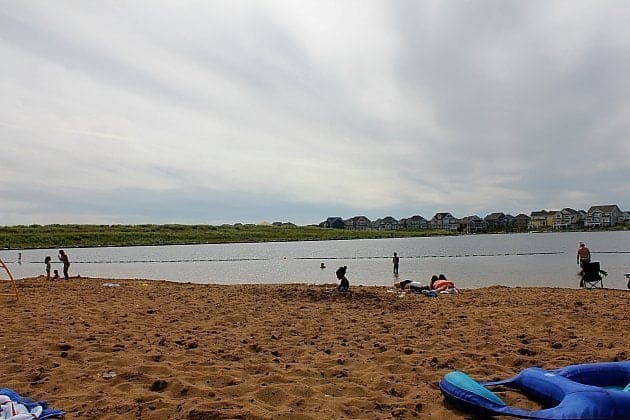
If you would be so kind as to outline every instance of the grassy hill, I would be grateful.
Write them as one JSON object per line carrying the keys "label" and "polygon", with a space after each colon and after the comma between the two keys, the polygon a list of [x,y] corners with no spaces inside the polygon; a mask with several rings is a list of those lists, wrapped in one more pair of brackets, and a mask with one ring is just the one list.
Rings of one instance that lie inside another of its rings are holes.
{"label": "grassy hill", "polygon": [[49,225],[11,226],[0,227],[0,247],[7,249],[116,246],[162,245],[216,243],[293,241],[383,238],[452,235],[451,232],[440,230],[358,231],[338,229],[325,229],[314,226],[225,225],[221,226],[168,224],[164,225],[145,224],[141,225],[58,225]]}

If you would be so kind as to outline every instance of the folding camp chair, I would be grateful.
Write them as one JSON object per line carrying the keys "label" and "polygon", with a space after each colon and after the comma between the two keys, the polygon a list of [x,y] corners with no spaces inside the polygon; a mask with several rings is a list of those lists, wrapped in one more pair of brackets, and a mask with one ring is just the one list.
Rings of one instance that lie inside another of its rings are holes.
{"label": "folding camp chair", "polygon": [[11,290],[10,292],[3,292],[4,287],[0,289],[0,297],[14,297],[16,300],[20,298],[19,297],[18,290],[15,281],[12,276],[8,268],[4,262],[0,259],[0,265],[8,275],[9,279],[8,281],[10,282],[9,286]]}
{"label": "folding camp chair", "polygon": [[594,288],[603,288],[603,278],[607,276],[608,273],[600,268],[600,262],[590,262],[588,263],[584,262],[582,268],[580,286],[591,289]]}

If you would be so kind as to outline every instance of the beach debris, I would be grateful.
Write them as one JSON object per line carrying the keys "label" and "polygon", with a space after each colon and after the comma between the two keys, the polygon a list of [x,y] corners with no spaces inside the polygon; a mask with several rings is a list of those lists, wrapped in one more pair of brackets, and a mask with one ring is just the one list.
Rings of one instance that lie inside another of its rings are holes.
{"label": "beach debris", "polygon": [[109,379],[113,378],[117,376],[117,374],[115,371],[111,370],[110,370],[100,374],[101,377],[105,379]]}
{"label": "beach debris", "polygon": [[121,284],[113,283],[103,283],[102,286],[105,287],[119,287],[120,285]]}

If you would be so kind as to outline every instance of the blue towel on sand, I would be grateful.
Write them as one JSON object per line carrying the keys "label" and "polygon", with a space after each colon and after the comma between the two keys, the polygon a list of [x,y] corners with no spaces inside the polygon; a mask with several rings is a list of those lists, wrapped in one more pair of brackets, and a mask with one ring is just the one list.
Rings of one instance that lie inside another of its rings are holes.
{"label": "blue towel on sand", "polygon": [[47,409],[47,401],[34,401],[29,398],[23,397],[16,393],[10,389],[6,388],[0,388],[0,395],[5,395],[13,401],[24,405],[30,410],[37,406],[40,406],[44,409],[42,413],[37,419],[45,419],[58,416],[62,416],[65,414],[63,411],[54,409]]}

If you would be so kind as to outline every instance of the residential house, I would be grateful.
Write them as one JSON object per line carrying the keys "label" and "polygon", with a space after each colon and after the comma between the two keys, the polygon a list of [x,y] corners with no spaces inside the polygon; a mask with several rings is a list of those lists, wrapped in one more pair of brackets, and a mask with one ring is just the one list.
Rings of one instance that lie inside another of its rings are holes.
{"label": "residential house", "polygon": [[487,228],[487,224],[485,220],[476,215],[470,215],[472,216],[467,216],[459,220],[459,224],[458,231],[468,233],[477,233],[485,231]]}
{"label": "residential house", "polygon": [[367,230],[371,229],[372,222],[367,217],[363,216],[356,216],[351,218],[344,221],[345,228],[351,230]]}
{"label": "residential house", "polygon": [[498,230],[503,229],[508,226],[509,222],[509,218],[505,214],[501,212],[497,212],[487,215],[484,219],[487,225],[488,229],[494,230]]}
{"label": "residential house", "polygon": [[514,217],[514,223],[513,225],[515,229],[521,231],[526,230],[530,227],[531,219],[530,217],[525,214],[521,213]]}
{"label": "residential house", "polygon": [[583,228],[585,221],[588,214],[585,210],[580,210],[578,211],[580,214],[580,218],[581,222],[580,223]]}
{"label": "residential house", "polygon": [[582,227],[583,222],[583,218],[582,213],[573,209],[569,208],[564,208],[554,214],[553,230],[564,230],[577,229]]}
{"label": "residential house", "polygon": [[429,222],[429,227],[433,229],[437,229],[456,230],[458,229],[459,223],[458,219],[453,216],[449,213],[445,212],[439,212],[441,213],[436,213],[433,217]]}
{"label": "residential house", "polygon": [[428,225],[427,220],[421,216],[417,215],[408,218],[404,218],[399,221],[399,225],[401,228],[412,229],[426,229]]}
{"label": "residential house", "polygon": [[617,205],[605,205],[601,206],[593,206],[588,210],[584,225],[587,228],[597,228],[614,226],[618,224],[621,217],[622,219],[622,213]]}
{"label": "residential house", "polygon": [[394,218],[390,216],[380,219],[375,220],[377,221],[372,222],[372,228],[379,230],[399,230],[399,221]]}
{"label": "residential house", "polygon": [[319,224],[319,226],[325,228],[344,229],[345,225],[343,219],[340,217],[328,217],[325,221]]}
{"label": "residential house", "polygon": [[625,211],[621,213],[623,214],[619,220],[619,224],[621,224],[630,225],[630,211]]}
{"label": "residential house", "polygon": [[555,213],[558,211],[550,211],[543,210],[539,211],[535,211],[531,212],[531,228],[534,230],[547,230],[553,228],[553,223],[555,219]]}

